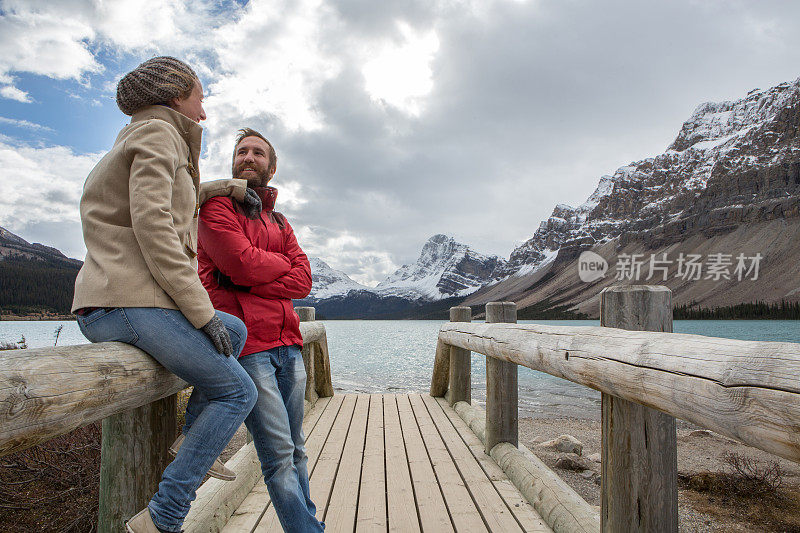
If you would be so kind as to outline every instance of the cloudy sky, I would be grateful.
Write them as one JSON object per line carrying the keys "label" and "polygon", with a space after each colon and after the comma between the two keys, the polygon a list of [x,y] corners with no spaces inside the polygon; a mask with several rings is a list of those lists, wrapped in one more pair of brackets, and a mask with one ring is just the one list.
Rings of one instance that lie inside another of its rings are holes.
{"label": "cloudy sky", "polygon": [[203,179],[228,177],[234,132],[244,126],[256,128],[272,140],[278,152],[278,209],[288,215],[305,250],[364,283],[375,284],[404,263],[414,262],[424,242],[435,233],[448,233],[482,253],[505,256],[529,237],[559,202],[578,206],[592,193],[600,177],[629,162],[662,153],[698,103],[741,98],[751,89],[800,78],[800,1],[405,0],[338,0],[235,1],[221,0],[0,1],[0,225],[28,240],[49,244],[76,258],[84,255],[77,205],[84,179],[127,121],[114,102],[115,81],[143,60],[156,55],[174,55],[192,64],[204,84],[208,119],[204,124]]}

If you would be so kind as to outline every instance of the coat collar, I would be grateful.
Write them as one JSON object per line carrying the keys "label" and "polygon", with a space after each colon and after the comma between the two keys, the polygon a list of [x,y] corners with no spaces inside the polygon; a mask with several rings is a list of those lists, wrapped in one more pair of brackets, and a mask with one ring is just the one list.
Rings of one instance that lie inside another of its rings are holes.
{"label": "coat collar", "polygon": [[195,168],[198,168],[199,158],[201,149],[202,135],[203,128],[196,122],[182,114],[165,105],[154,105],[144,107],[132,115],[131,123],[153,119],[163,120],[173,126],[181,136],[189,147],[192,160]]}
{"label": "coat collar", "polygon": [[262,210],[267,211],[273,211],[274,209],[278,191],[275,187],[269,186],[265,187],[257,187],[253,188],[254,190],[259,196],[262,202]]}

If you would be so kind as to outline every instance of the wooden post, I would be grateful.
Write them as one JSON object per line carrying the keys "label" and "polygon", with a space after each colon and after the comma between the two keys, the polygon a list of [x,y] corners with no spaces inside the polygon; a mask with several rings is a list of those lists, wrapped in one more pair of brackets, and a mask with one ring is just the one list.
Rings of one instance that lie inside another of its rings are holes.
{"label": "wooden post", "polygon": [[308,321],[315,321],[315,307],[298,307],[294,309],[298,315],[301,322]]}
{"label": "wooden post", "polygon": [[[485,450],[488,455],[494,446],[501,442],[507,442],[518,447],[518,388],[517,365],[512,363],[491,357],[486,357],[486,427]],[[512,302],[491,302],[486,304],[486,323],[517,323],[516,303]]]}
{"label": "wooden post", "polygon": [[173,460],[167,450],[177,436],[177,395],[172,395],[155,402],[105,418],[102,422],[101,460],[98,533],[121,533],[125,531],[124,522],[144,508],[157,490],[164,468]]}
{"label": "wooden post", "polygon": [[437,343],[432,374],[430,392],[430,396],[435,397],[444,397],[448,391],[449,385],[449,372],[450,346],[437,339]]}
{"label": "wooden post", "polygon": [[327,342],[327,334],[323,331],[320,341],[315,344],[314,353],[314,377],[315,391],[319,397],[331,397],[335,394],[332,384],[332,380]]}
{"label": "wooden post", "polygon": [[[471,352],[462,348],[450,346],[449,369],[449,389],[446,398],[451,406],[460,401],[471,403]],[[450,322],[471,322],[471,307],[450,307]]]}
{"label": "wooden post", "polygon": [[[601,519],[603,532],[678,532],[677,455],[677,446],[675,418],[654,409],[604,393],[601,397],[602,406]],[[600,313],[602,326],[631,330],[672,332],[671,290],[662,286],[607,287],[601,293]]]}
{"label": "wooden post", "polygon": [[[302,350],[303,359],[306,373],[306,382],[305,399],[313,405],[316,401],[318,397],[315,386],[314,359],[314,343],[304,343]],[[295,311],[298,315],[300,322],[306,322],[315,321],[315,307],[296,307]]]}

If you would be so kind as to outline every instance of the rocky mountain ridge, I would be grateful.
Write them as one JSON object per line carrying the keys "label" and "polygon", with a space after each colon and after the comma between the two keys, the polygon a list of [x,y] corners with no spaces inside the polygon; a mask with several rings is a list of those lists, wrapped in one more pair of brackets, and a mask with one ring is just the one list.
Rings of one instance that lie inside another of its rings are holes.
{"label": "rocky mountain ridge", "polygon": [[618,237],[623,244],[632,237],[643,239],[653,246],[677,241],[691,234],[702,231],[723,232],[733,230],[738,224],[798,216],[800,204],[800,141],[797,136],[800,125],[800,79],[762,91],[756,88],[741,100],[701,104],[682,126],[675,140],[663,154],[631,163],[618,169],[613,175],[601,177],[598,187],[586,202],[577,208],[559,204],[529,240],[513,251],[505,271],[506,276],[515,273],[526,267],[529,272],[560,247],[598,245]]}
{"label": "rocky mountain ridge", "polygon": [[30,243],[6,229],[0,226],[0,261],[11,259],[34,260],[72,267],[80,267],[83,261],[69,258],[55,248],[37,243]]}

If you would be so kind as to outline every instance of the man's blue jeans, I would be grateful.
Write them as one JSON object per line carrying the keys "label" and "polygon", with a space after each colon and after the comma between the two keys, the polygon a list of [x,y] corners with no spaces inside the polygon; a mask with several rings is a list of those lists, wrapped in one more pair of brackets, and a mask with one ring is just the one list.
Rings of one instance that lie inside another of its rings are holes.
{"label": "man's blue jeans", "polygon": [[148,504],[151,516],[157,527],[165,531],[178,532],[196,494],[196,490],[209,469],[228,443],[256,402],[258,393],[252,380],[236,359],[246,341],[246,329],[242,321],[228,313],[216,312],[230,334],[234,355],[227,357],[217,352],[212,342],[201,330],[195,329],[180,311],[156,308],[114,308],[110,309],[97,309],[83,316],[78,316],[78,325],[85,337],[92,342],[118,341],[133,345],[145,351],[170,371],[195,387],[189,402],[198,405],[198,398],[202,396],[202,407],[194,410],[193,423],[176,457],[164,471],[157,492]]}
{"label": "man's blue jeans", "polygon": [[[306,380],[306,374],[301,352],[297,346],[281,346],[269,350],[242,356],[239,361],[255,383],[258,393],[258,399],[255,406],[245,420],[245,424],[253,436],[254,443],[271,500],[284,531],[303,533],[324,531],[324,526],[315,518],[316,508],[310,497],[305,438],[302,429]],[[202,406],[199,402],[188,406],[186,416],[187,426],[193,427],[196,409]]]}

